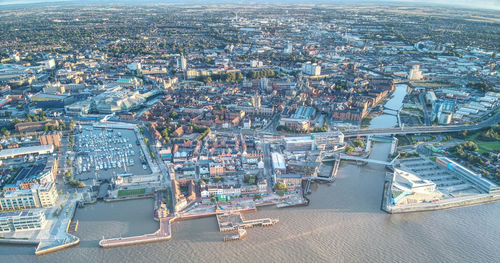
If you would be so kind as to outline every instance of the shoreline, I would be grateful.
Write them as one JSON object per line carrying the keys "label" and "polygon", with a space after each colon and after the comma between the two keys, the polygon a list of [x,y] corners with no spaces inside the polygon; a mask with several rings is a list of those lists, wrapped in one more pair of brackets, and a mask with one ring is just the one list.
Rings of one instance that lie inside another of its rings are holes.
{"label": "shoreline", "polygon": [[72,204],[70,208],[71,214],[68,218],[68,221],[65,227],[65,237],[61,239],[26,239],[10,238],[6,238],[0,239],[0,244],[25,245],[31,245],[36,246],[35,251],[35,255],[38,256],[57,251],[76,245],[80,243],[80,239],[76,236],[69,233],[69,228],[74,217],[76,213],[76,211],[78,204],[78,200]]}
{"label": "shoreline", "polygon": [[408,213],[421,212],[442,210],[473,206],[478,205],[500,201],[500,195],[484,194],[480,194],[469,196],[457,197],[441,200],[445,202],[437,203],[422,203],[414,205],[399,206],[394,206],[389,204],[390,196],[390,188],[391,182],[385,180],[384,185],[384,189],[382,194],[381,209],[385,212],[389,214],[397,214]]}

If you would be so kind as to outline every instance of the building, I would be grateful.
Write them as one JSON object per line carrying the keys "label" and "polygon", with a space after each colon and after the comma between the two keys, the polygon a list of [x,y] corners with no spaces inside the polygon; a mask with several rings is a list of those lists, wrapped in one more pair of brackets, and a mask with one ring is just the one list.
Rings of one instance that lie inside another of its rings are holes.
{"label": "building", "polygon": [[119,86],[117,86],[100,94],[94,98],[93,104],[95,109],[100,113],[108,114],[111,113],[123,111],[128,111],[136,108],[144,104],[149,94],[140,94],[139,91],[130,91]]}
{"label": "building", "polygon": [[287,187],[287,192],[290,193],[296,192],[300,189],[302,182],[302,175],[300,174],[278,174],[280,175],[276,175],[276,183],[280,183],[278,182],[284,183]]}
{"label": "building", "polygon": [[64,107],[65,111],[66,114],[70,116],[82,116],[88,114],[88,113],[90,110],[92,102],[89,100],[82,100],[69,105],[67,105]]}
{"label": "building", "polygon": [[308,107],[300,106],[297,110],[292,116],[292,118],[297,119],[304,119],[308,120],[315,116],[316,112],[316,109],[312,107]]}
{"label": "building", "polygon": [[177,59],[177,68],[182,71],[186,71],[187,67],[187,61],[185,57],[183,56],[185,55],[181,55],[181,57]]}
{"label": "building", "polygon": [[418,65],[413,65],[412,68],[409,73],[408,79],[411,81],[418,81],[423,79],[423,75],[421,71],[420,70],[420,65],[416,64]]}
{"label": "building", "polygon": [[27,210],[23,211],[18,211],[12,212],[0,213],[0,233],[27,230],[35,230],[43,228],[47,221],[46,222],[45,214],[43,210]]}
{"label": "building", "polygon": [[36,154],[40,155],[45,154],[53,153],[54,149],[54,145],[42,145],[38,146],[33,146],[16,148],[10,149],[6,149],[0,150],[0,159],[3,159],[12,158],[25,155]]}
{"label": "building", "polygon": [[61,133],[57,132],[52,132],[54,133],[48,133],[40,135],[39,138],[41,145],[52,145],[57,148],[59,148],[61,145]]}
{"label": "building", "polygon": [[51,207],[55,205],[58,197],[57,190],[55,183],[51,182],[44,185],[35,185],[30,189],[24,190],[6,191],[0,195],[0,210],[4,211],[7,210],[16,210],[32,208]]}
{"label": "building", "polygon": [[305,161],[293,160],[289,160],[287,163],[287,173],[290,174],[300,174],[305,176],[306,177],[317,177],[321,163],[322,162]]}
{"label": "building", "polygon": [[484,178],[479,174],[472,171],[466,168],[450,159],[446,157],[439,157],[435,160],[438,164],[446,168],[456,174],[460,178],[470,183],[476,187],[480,190],[487,193],[500,193],[500,187],[495,184]]}
{"label": "building", "polygon": [[284,54],[292,54],[293,50],[293,46],[291,42],[287,42],[287,45],[285,49],[284,47]]}
{"label": "building", "polygon": [[306,131],[310,129],[310,121],[305,119],[285,118],[281,118],[279,124],[279,125],[284,126],[290,129],[295,130],[299,130]]}
{"label": "building", "polygon": [[443,111],[440,115],[438,119],[438,124],[442,125],[449,124],[450,124],[453,117],[453,113],[449,111]]}
{"label": "building", "polygon": [[41,207],[51,207],[55,205],[58,197],[57,189],[55,183],[51,182],[43,185],[36,185],[31,189],[36,191],[37,197]]}
{"label": "building", "polygon": [[307,75],[313,76],[317,76],[321,75],[321,66],[320,66],[315,63],[307,62],[302,65],[302,72]]}
{"label": "building", "polygon": [[317,148],[322,150],[331,149],[336,150],[338,146],[343,146],[344,144],[344,134],[339,131],[335,131],[333,132],[317,133],[313,133],[312,132],[311,137],[314,141]]}
{"label": "building", "polygon": [[58,121],[54,120],[46,120],[48,121],[43,121],[24,123],[17,123],[15,126],[16,131],[19,132],[30,132],[43,131],[45,126],[52,126],[57,129],[59,125]]}
{"label": "building", "polygon": [[438,191],[436,191],[436,184],[431,181],[422,179],[416,175],[412,173],[396,168],[394,170],[392,184],[392,203],[396,205],[409,204],[425,202],[429,202],[440,198],[443,195]]}
{"label": "building", "polygon": [[282,140],[286,150],[290,152],[297,151],[307,151],[314,150],[315,148],[315,141],[309,136],[302,136],[300,137],[284,137]]}
{"label": "building", "polygon": [[75,96],[59,94],[38,93],[32,96],[31,97],[31,101],[37,106],[43,108],[63,108],[67,105],[72,104],[75,100]]}
{"label": "building", "polygon": [[[274,175],[284,173],[286,172],[286,165],[285,160],[282,154],[276,152],[272,152],[271,155],[272,164],[273,172]],[[276,178],[274,178],[275,183],[276,182]]]}
{"label": "building", "polygon": [[220,176],[224,175],[225,171],[225,167],[220,164],[216,163],[210,163],[209,168],[209,172],[210,176]]}

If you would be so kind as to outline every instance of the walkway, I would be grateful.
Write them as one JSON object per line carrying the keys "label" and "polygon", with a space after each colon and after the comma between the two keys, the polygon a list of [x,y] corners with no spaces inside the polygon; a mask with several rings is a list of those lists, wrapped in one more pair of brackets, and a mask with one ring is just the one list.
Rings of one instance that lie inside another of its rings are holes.
{"label": "walkway", "polygon": [[[384,165],[393,165],[391,164],[395,161],[394,160],[390,162],[364,158],[353,156],[342,154],[337,154],[338,158],[343,159],[341,160],[346,160],[359,161],[363,162],[379,164]],[[324,161],[333,161],[337,159],[337,157],[333,158],[330,158],[330,159],[327,157],[322,160]]]}
{"label": "walkway", "polygon": [[170,240],[172,236],[171,235],[171,224],[176,217],[169,217],[167,218],[160,218],[160,229],[155,232],[156,233],[130,237],[120,238],[103,239],[98,243],[103,248],[137,244],[152,242]]}

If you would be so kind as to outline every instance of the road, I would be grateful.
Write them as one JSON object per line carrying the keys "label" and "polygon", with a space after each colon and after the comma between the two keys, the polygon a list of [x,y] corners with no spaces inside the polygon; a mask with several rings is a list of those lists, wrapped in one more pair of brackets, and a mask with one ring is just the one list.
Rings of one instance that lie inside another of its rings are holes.
{"label": "road", "polygon": [[427,106],[425,100],[424,93],[420,93],[419,95],[419,99],[421,104],[423,108],[424,116],[424,120],[425,126],[430,126],[430,118],[429,114],[427,110]]}
{"label": "road", "polygon": [[398,128],[389,128],[359,129],[347,130],[343,131],[345,137],[351,137],[371,135],[384,135],[407,134],[414,134],[433,133],[454,132],[466,130],[476,130],[495,125],[500,121],[500,112],[498,112],[488,119],[475,124],[452,125],[440,126],[432,126],[404,127],[404,129]]}

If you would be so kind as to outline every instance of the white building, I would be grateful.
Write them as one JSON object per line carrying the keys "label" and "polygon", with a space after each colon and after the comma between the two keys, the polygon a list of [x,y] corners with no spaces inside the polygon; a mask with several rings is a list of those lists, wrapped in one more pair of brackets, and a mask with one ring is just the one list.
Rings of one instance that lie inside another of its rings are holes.
{"label": "white building", "polygon": [[308,62],[302,64],[302,72],[307,75],[313,76],[317,76],[321,75],[321,66],[315,63]]}
{"label": "white building", "polygon": [[181,55],[181,57],[177,59],[177,68],[180,70],[185,71],[187,68],[187,61],[185,57],[183,56],[185,55]]}
{"label": "white building", "polygon": [[420,70],[420,65],[413,65],[411,70],[410,70],[408,79],[411,81],[416,81],[421,80],[423,79],[423,75],[421,71]]}
{"label": "white building", "polygon": [[292,54],[293,50],[293,46],[291,42],[288,42],[286,47],[283,52],[285,53],[283,54]]}

